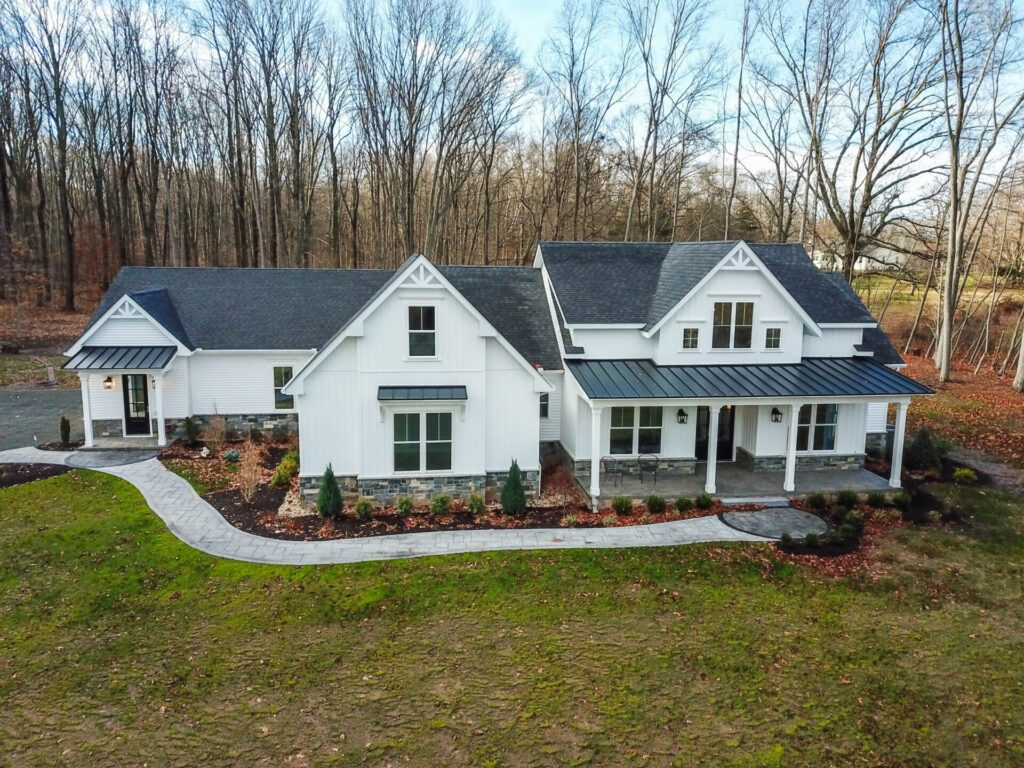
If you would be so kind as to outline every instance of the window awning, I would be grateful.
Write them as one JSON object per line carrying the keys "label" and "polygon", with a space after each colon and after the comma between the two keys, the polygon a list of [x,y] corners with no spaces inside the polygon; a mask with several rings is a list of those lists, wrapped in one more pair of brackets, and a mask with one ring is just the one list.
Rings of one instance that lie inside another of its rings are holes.
{"label": "window awning", "polygon": [[177,348],[173,346],[150,346],[148,347],[84,347],[61,367],[66,370],[164,370],[176,356]]}
{"label": "window awning", "polygon": [[467,391],[465,386],[459,385],[455,386],[379,386],[377,401],[419,401],[428,400],[463,401],[467,400]]}
{"label": "window awning", "polygon": [[738,398],[917,395],[934,394],[931,389],[870,358],[805,358],[801,363],[770,365],[707,365],[659,366],[650,360],[569,360],[565,363],[588,397],[595,399],[712,398]]}

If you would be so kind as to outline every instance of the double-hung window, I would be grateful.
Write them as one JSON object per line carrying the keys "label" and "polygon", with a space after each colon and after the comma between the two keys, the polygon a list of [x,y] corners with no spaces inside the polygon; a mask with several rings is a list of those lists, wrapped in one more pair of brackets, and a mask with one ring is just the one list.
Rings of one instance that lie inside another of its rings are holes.
{"label": "double-hung window", "polygon": [[436,322],[435,306],[409,306],[409,357],[436,357]]}
{"label": "double-hung window", "polygon": [[799,411],[797,435],[797,451],[833,451],[835,446],[838,418],[838,406],[834,404],[823,404],[819,405],[803,405]]}
{"label": "double-hung window", "polygon": [[393,447],[394,471],[399,472],[430,471],[443,471],[452,469],[452,414],[448,412],[429,413],[395,413],[393,419],[394,428]]}
{"label": "double-hung window", "polygon": [[549,393],[541,393],[539,399],[540,406],[539,407],[539,412],[540,418],[549,419]]}
{"label": "double-hung window", "polygon": [[273,372],[274,407],[277,409],[289,410],[294,408],[294,396],[283,394],[282,389],[292,377],[292,367],[288,366],[279,367],[275,366]]}
{"label": "double-hung window", "polygon": [[716,302],[714,306],[712,336],[712,349],[750,349],[752,342],[753,314],[753,302]]}
{"label": "double-hung window", "polygon": [[613,455],[656,454],[661,452],[661,438],[663,409],[660,407],[640,406],[638,407],[612,407],[611,412],[609,443],[609,452]]}

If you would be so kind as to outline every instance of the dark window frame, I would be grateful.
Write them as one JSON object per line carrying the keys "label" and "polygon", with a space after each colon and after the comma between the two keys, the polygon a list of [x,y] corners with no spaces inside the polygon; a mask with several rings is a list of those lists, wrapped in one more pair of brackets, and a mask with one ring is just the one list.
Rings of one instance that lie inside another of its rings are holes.
{"label": "dark window frame", "polygon": [[549,419],[549,410],[550,402],[549,393],[541,393],[539,399],[539,413],[541,419]]}
{"label": "dark window frame", "polygon": [[818,452],[834,452],[838,434],[839,404],[809,404],[801,406],[798,417],[797,438],[797,451],[809,453]]}
{"label": "dark window frame", "polygon": [[[294,396],[283,394],[281,390],[290,381],[293,376],[293,366],[273,366],[272,371],[274,398],[274,410],[294,410]],[[286,374],[278,374],[287,370]]]}
{"label": "dark window frame", "polygon": [[[435,305],[409,305],[408,310],[408,354],[409,358],[433,359],[437,357],[437,314]],[[426,350],[429,344],[429,352],[420,350]]]}
{"label": "dark window frame", "polygon": [[699,333],[700,329],[697,327],[684,327],[682,333],[682,350],[697,350],[699,347]]}

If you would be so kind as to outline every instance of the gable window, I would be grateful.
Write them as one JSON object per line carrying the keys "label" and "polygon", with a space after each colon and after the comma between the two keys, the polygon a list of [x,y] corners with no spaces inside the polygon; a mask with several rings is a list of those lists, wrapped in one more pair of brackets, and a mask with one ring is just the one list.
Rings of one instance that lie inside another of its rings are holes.
{"label": "gable window", "polygon": [[611,412],[609,451],[611,455],[655,454],[661,452],[661,437],[663,409],[660,407],[641,406],[637,407],[612,407]]}
{"label": "gable window", "polygon": [[767,328],[765,335],[765,350],[779,350],[781,347],[781,328]]}
{"label": "gable window", "polygon": [[799,413],[797,436],[797,451],[830,451],[835,449],[836,434],[838,419],[838,406],[834,404],[822,404],[817,406],[807,405],[802,406]]}
{"label": "gable window", "polygon": [[435,306],[409,306],[409,357],[436,357],[436,339]]}
{"label": "gable window", "polygon": [[712,338],[712,348],[717,349],[750,349],[752,341],[753,313],[753,302],[715,302],[714,307]]}
{"label": "gable window", "polygon": [[541,418],[549,418],[549,393],[542,393],[540,396],[540,404],[539,413]]}
{"label": "gable window", "polygon": [[452,466],[452,414],[448,412],[434,413],[394,413],[393,459],[395,472],[434,471],[450,470]]}
{"label": "gable window", "polygon": [[682,338],[682,348],[688,350],[697,349],[699,340],[699,328],[684,328]]}
{"label": "gable window", "polygon": [[274,409],[294,409],[294,399],[292,395],[287,395],[282,392],[283,388],[292,377],[293,368],[289,366],[275,367],[273,369]]}

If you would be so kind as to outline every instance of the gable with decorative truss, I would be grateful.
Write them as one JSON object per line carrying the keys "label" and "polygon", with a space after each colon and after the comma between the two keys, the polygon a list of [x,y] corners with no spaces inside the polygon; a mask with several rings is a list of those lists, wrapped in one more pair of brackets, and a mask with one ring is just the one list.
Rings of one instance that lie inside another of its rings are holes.
{"label": "gable with decorative truss", "polygon": [[419,263],[414,266],[398,283],[398,287],[405,289],[438,289],[443,287],[439,281],[435,272],[425,264]]}
{"label": "gable with decorative truss", "polygon": [[160,346],[172,344],[179,348],[179,354],[190,354],[189,350],[127,294],[120,298],[106,313],[83,334],[66,353],[70,355],[76,354],[83,346]]}

